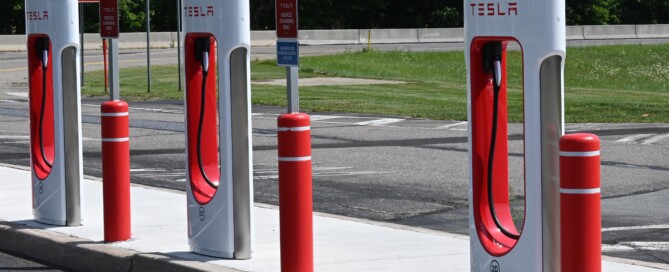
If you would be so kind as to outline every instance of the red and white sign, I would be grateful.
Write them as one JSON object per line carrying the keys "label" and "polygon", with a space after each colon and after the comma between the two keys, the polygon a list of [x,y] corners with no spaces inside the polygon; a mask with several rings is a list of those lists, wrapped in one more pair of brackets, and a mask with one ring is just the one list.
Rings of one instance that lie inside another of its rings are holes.
{"label": "red and white sign", "polygon": [[117,39],[119,36],[119,21],[118,4],[118,0],[100,0],[100,34],[101,38],[106,39]]}
{"label": "red and white sign", "polygon": [[298,39],[298,21],[297,0],[276,0],[276,33],[278,38],[285,39]]}

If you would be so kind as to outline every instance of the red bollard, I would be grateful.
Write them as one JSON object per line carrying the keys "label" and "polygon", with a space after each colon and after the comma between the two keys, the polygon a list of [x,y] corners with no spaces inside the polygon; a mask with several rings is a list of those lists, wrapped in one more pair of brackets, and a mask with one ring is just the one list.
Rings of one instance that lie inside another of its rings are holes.
{"label": "red bollard", "polygon": [[601,209],[600,168],[600,140],[595,134],[578,133],[563,136],[560,140],[560,193],[561,213],[560,218],[561,226],[561,247],[562,271],[577,272],[601,272]]}
{"label": "red bollard", "polygon": [[117,100],[113,101],[104,102],[101,107],[102,165],[103,187],[104,236],[105,242],[113,242],[129,240],[131,236],[130,182],[129,122],[128,113],[128,104],[123,101]]}
{"label": "red bollard", "polygon": [[279,194],[280,226],[281,270],[295,272],[313,271],[313,233],[312,210],[312,171],[310,133],[310,120],[309,115],[302,113],[282,114],[278,119]]}

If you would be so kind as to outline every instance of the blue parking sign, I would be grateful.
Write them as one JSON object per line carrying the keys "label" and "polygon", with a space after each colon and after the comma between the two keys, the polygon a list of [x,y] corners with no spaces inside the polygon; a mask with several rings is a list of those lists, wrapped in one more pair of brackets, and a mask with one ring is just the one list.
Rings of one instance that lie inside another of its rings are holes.
{"label": "blue parking sign", "polygon": [[299,66],[299,44],[297,40],[285,41],[279,40],[276,47],[277,49],[277,65],[285,67],[294,67]]}

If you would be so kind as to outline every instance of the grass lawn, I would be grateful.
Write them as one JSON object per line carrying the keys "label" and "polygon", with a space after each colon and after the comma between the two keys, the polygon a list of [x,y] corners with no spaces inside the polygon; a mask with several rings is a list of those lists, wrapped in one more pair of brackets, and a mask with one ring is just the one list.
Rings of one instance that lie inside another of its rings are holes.
{"label": "grass lawn", "polygon": [[[301,58],[300,78],[321,76],[384,79],[406,81],[404,85],[329,86],[300,87],[301,110],[317,112],[346,112],[367,113],[449,120],[466,120],[466,74],[463,52],[383,52],[373,51]],[[568,47],[565,71],[565,116],[567,122],[669,122],[669,44],[659,45],[642,45],[583,47]],[[156,98],[183,99],[183,93],[177,90],[177,66],[152,68],[153,93],[146,93],[145,68],[130,68],[121,70],[121,94],[126,100]],[[509,68],[509,119],[516,122],[522,120],[521,61],[521,52],[510,52],[508,56]],[[253,104],[286,106],[286,87],[254,84],[252,90]],[[273,61],[254,61],[251,68],[253,81],[285,78],[285,68],[277,67]],[[104,95],[102,72],[91,72],[86,74],[86,85],[83,89],[85,96]]]}

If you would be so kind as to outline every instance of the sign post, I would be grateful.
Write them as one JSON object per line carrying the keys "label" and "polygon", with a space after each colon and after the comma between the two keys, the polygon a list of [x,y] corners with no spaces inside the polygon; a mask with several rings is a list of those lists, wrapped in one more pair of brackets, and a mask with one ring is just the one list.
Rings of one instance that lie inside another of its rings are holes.
{"label": "sign post", "polygon": [[287,86],[288,112],[279,116],[278,123],[279,206],[280,220],[281,271],[293,271],[310,272],[314,271],[313,258],[313,220],[312,173],[310,119],[309,115],[299,112],[299,93],[298,78],[299,56],[298,27],[298,9],[297,0],[276,0],[277,65],[286,67],[287,75]]}
{"label": "sign post", "polygon": [[299,53],[298,30],[298,19],[297,0],[276,0],[276,17],[277,51],[277,65],[286,67],[287,77],[288,113],[299,112],[299,96],[298,81]]}
{"label": "sign post", "polygon": [[119,27],[119,23],[118,0],[100,0],[100,35],[102,39],[108,39],[109,61],[110,91],[110,100],[112,101],[121,99],[120,98],[119,67],[118,66],[118,47]]}

